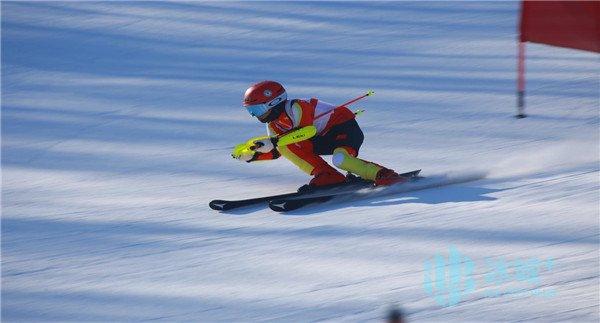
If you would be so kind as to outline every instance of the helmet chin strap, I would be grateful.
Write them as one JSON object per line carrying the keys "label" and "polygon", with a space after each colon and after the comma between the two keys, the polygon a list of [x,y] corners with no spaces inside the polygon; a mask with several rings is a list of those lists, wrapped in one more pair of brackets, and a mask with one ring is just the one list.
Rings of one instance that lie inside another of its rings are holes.
{"label": "helmet chin strap", "polygon": [[267,123],[276,120],[281,114],[284,110],[287,100],[284,100],[275,106],[267,112],[267,116],[264,118],[260,118],[259,116],[258,120],[263,123]]}

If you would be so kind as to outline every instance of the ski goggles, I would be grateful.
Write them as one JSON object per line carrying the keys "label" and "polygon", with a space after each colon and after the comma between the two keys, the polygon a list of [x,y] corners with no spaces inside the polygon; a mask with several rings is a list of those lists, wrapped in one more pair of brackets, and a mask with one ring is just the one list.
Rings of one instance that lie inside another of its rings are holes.
{"label": "ski goggles", "polygon": [[258,105],[253,105],[245,107],[250,114],[251,115],[254,117],[258,117],[263,115],[267,112],[269,111],[270,107],[269,108],[267,104],[256,104]]}
{"label": "ski goggles", "polygon": [[284,91],[283,93],[276,97],[272,100],[266,103],[247,106],[245,107],[248,112],[254,117],[259,117],[265,114],[266,113],[278,104],[287,99],[287,95]]}

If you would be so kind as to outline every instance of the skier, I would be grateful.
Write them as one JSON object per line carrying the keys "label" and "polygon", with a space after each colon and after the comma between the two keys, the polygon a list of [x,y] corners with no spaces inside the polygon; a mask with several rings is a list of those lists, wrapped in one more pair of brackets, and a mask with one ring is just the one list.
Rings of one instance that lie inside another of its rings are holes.
{"label": "skier", "polygon": [[[282,85],[274,81],[265,81],[254,84],[246,90],[243,102],[244,108],[261,122],[266,124],[269,137],[254,141],[255,149],[232,157],[248,162],[276,159],[282,155],[309,175],[314,176],[308,186],[319,187],[347,182],[347,178],[325,161],[320,155],[332,155],[332,163],[337,167],[350,173],[358,175],[363,179],[372,181],[377,185],[389,185],[407,180],[390,169],[369,161],[357,158],[361,146],[364,138],[363,133],[355,119],[355,114],[343,105],[338,107],[314,98],[309,100],[295,99],[288,100],[286,91]],[[285,146],[277,146],[274,137],[287,133],[297,128],[315,125],[318,134],[310,139]]]}

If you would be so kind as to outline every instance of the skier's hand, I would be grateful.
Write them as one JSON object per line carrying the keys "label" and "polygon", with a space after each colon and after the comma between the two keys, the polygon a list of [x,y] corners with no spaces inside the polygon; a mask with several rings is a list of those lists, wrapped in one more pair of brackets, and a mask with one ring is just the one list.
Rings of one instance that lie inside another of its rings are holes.
{"label": "skier's hand", "polygon": [[237,155],[232,154],[232,156],[233,158],[241,161],[250,162],[254,160],[257,154],[256,152],[252,152],[250,153],[244,153]]}
{"label": "skier's hand", "polygon": [[276,138],[261,138],[263,139],[256,140],[253,142],[254,144],[252,149],[257,152],[262,153],[268,153],[272,151],[275,147],[276,142]]}
{"label": "skier's hand", "polygon": [[240,144],[235,147],[231,155],[233,158],[241,161],[250,162],[254,160],[258,154],[258,153],[252,150],[250,150],[246,148],[246,144],[244,143],[245,144]]}

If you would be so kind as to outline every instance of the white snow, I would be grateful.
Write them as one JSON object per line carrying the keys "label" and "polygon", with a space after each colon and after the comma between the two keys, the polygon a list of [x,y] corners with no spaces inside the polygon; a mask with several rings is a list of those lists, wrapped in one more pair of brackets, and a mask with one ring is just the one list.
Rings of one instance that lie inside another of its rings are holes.
{"label": "white snow", "polygon": [[[527,119],[514,120],[517,2],[2,2],[2,320],[7,322],[40,321],[377,321],[384,318],[389,307],[398,303],[410,321],[599,321],[599,67],[597,54],[533,44],[527,45]],[[377,94],[354,106],[368,111],[358,118],[366,137],[360,156],[405,172],[422,167],[424,175],[488,173],[485,179],[450,186],[311,207],[286,214],[274,213],[262,206],[221,213],[208,209],[210,199],[236,199],[293,190],[310,179],[285,160],[247,164],[230,159],[230,147],[264,131],[264,127],[240,108],[241,95],[251,83],[270,78],[284,82],[291,97],[315,97],[338,104],[373,88]],[[453,307],[442,306],[424,289],[424,263],[438,254],[446,254],[452,245],[475,263],[476,288]],[[526,292],[490,297],[486,260],[511,261],[551,258],[553,266],[541,268],[537,285],[512,279],[495,287],[524,288]],[[551,290],[556,296],[544,298],[531,293]]]}

